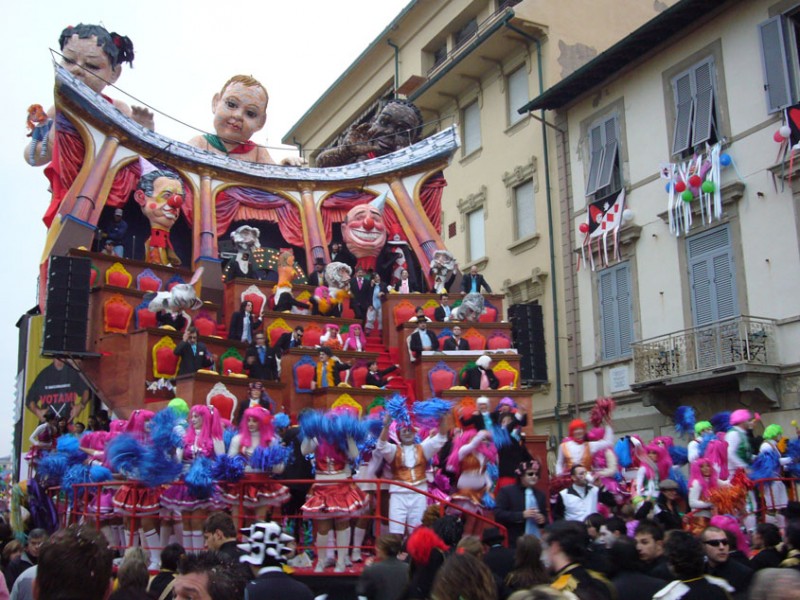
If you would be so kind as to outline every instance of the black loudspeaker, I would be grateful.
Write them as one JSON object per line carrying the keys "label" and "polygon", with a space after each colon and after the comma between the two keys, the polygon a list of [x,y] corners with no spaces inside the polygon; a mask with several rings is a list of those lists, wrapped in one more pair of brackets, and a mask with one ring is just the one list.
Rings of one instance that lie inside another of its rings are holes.
{"label": "black loudspeaker", "polygon": [[46,307],[42,350],[43,354],[60,354],[85,353],[88,327],[91,260],[86,258],[78,258],[54,256],[50,258],[48,271]]}
{"label": "black loudspeaker", "polygon": [[543,315],[542,308],[537,302],[527,304],[517,304],[509,307],[509,316],[512,326],[512,333],[514,345],[521,357],[520,368],[520,377],[522,381],[529,384],[546,382],[548,379],[545,346]]}

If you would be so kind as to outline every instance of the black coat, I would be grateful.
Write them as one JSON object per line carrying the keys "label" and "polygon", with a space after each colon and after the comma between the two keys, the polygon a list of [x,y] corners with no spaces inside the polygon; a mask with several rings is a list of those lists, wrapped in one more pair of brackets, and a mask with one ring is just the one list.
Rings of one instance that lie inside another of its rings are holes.
{"label": "black coat", "polygon": [[[495,501],[496,505],[494,512],[495,520],[507,528],[509,545],[514,547],[518,538],[525,533],[525,521],[523,514],[525,507],[525,490],[520,484],[503,486],[498,493]],[[540,511],[545,515],[546,523],[538,526],[541,530],[549,520],[549,505],[544,493],[536,488],[532,489]]]}
{"label": "black coat", "polygon": [[403,597],[409,581],[409,565],[399,560],[394,556],[365,567],[356,585],[356,595],[365,597],[369,600],[398,600]]}
{"label": "black coat", "polygon": [[[491,288],[480,273],[474,276],[476,282],[476,288],[479,293],[483,287],[488,294],[492,292]],[[462,277],[462,293],[470,293],[472,285],[473,275],[467,274]]]}
{"label": "black coat", "polygon": [[324,279],[324,272],[320,273],[316,271],[312,271],[307,277],[307,281],[308,285],[315,287],[323,286],[327,285]]}
{"label": "black coat", "polygon": [[[264,362],[261,362],[257,346],[253,345],[248,347],[245,353],[244,369],[250,378],[262,380],[273,381],[278,380],[278,367],[277,362],[278,352],[273,348],[265,345],[265,357]],[[251,357],[254,360],[250,362]]]}
{"label": "black coat", "polygon": [[455,338],[451,336],[444,340],[442,349],[445,351],[469,351],[470,347],[468,342],[462,338],[459,338],[457,344]]}
{"label": "black coat", "polygon": [[302,346],[302,339],[298,341],[294,340],[292,332],[284,332],[278,339],[273,346],[276,356],[279,358],[286,354],[292,348]]}
{"label": "black coat", "polygon": [[314,594],[308,586],[279,570],[260,575],[248,583],[245,592],[245,597],[251,600],[314,600]]}
{"label": "black coat", "polygon": [[331,251],[330,258],[331,256],[331,262],[340,262],[344,263],[348,265],[354,270],[357,262],[356,258],[343,244],[339,253],[334,255]]}
{"label": "black coat", "polygon": [[[462,384],[469,389],[476,390],[480,389],[481,381],[481,367],[476,366],[465,371],[462,377]],[[499,381],[494,374],[492,369],[486,369],[485,372],[487,376],[489,383],[491,389],[498,389],[499,385]]]}
{"label": "black coat", "polygon": [[185,317],[182,313],[174,315],[168,311],[164,310],[156,313],[156,320],[159,327],[166,326],[171,326],[177,331],[183,331],[187,325],[187,321]]}
{"label": "black coat", "polygon": [[628,598],[652,598],[654,594],[663,588],[666,584],[664,580],[658,578],[652,577],[640,572],[630,570],[626,570],[618,573],[611,581],[617,591],[617,598],[621,600]]}
{"label": "black coat", "polygon": [[388,384],[388,380],[384,378],[388,374],[398,369],[397,365],[392,365],[375,373],[367,372],[365,384],[383,388]]}
{"label": "black coat", "polygon": [[[423,350],[423,346],[421,337],[421,333],[418,329],[410,336],[409,348],[415,357],[419,357]],[[431,341],[431,350],[434,351],[439,349],[439,342],[434,332],[426,330],[426,333],[429,337]]]}
{"label": "black coat", "polygon": [[754,573],[752,569],[742,564],[737,561],[728,559],[725,563],[712,568],[706,569],[709,574],[726,580],[735,590],[734,598],[745,598]]}
{"label": "black coat", "polygon": [[213,366],[213,359],[206,346],[203,342],[198,341],[196,344],[196,352],[193,352],[191,345],[187,342],[182,340],[177,345],[173,351],[173,353],[181,358],[178,375],[182,375],[194,373],[198,370],[207,368]]}
{"label": "black coat", "polygon": [[485,553],[483,557],[483,561],[500,581],[504,581],[514,567],[515,556],[515,552],[509,548],[499,545],[493,545]]}
{"label": "black coat", "polygon": [[358,286],[358,279],[354,276],[350,282],[350,292],[352,296],[350,304],[357,318],[365,318],[367,310],[372,303],[373,288],[366,277],[362,278],[361,290]]}
{"label": "black coat", "polygon": [[[237,341],[241,341],[243,332],[245,313],[238,311],[232,315],[230,326],[228,332],[228,339]],[[255,335],[256,329],[261,326],[262,321],[255,315],[251,313],[249,316],[250,322],[251,340]]]}
{"label": "black coat", "polygon": [[749,560],[749,566],[755,571],[756,571],[766,568],[778,568],[785,557],[783,555],[776,547],[771,547],[769,548],[764,548]]}

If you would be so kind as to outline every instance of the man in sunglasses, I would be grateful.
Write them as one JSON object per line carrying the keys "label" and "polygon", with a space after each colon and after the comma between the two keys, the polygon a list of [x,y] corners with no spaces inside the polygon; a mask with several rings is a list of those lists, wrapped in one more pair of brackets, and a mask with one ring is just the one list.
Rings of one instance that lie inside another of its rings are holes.
{"label": "man in sunglasses", "polygon": [[539,461],[534,458],[528,461],[521,462],[515,472],[518,479],[517,484],[503,487],[497,495],[494,515],[497,521],[507,527],[509,546],[514,547],[518,538],[524,534],[540,536],[540,530],[548,523],[548,504],[544,493],[535,487],[538,482],[541,466]]}
{"label": "man in sunglasses", "polygon": [[708,574],[724,579],[735,589],[734,599],[739,598],[745,598],[754,572],[745,565],[729,558],[730,549],[728,539],[725,532],[719,528],[711,526],[704,530],[701,536],[707,560],[707,570]]}

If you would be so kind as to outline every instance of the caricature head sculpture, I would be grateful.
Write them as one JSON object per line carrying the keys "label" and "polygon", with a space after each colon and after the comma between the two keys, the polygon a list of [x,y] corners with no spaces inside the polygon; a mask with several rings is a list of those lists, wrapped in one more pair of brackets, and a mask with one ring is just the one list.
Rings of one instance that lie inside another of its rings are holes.
{"label": "caricature head sculpture", "polygon": [[166,230],[170,230],[177,220],[183,202],[184,194],[183,184],[179,176],[174,172],[157,168],[143,159],[139,159],[142,166],[142,174],[133,198],[142,207],[142,211],[149,221],[152,227]]}
{"label": "caricature head sculpture", "polygon": [[212,100],[213,124],[216,134],[227,142],[240,144],[249,141],[253,134],[261,130],[265,125],[267,117],[268,94],[266,88],[257,80],[250,76],[244,75],[235,75],[224,84],[220,92],[214,95]]}
{"label": "caricature head sculpture", "polygon": [[446,250],[436,250],[430,265],[430,272],[434,277],[434,289],[438,292],[446,292],[445,284],[455,270],[456,266],[456,261],[452,253]]}
{"label": "caricature head sculpture", "polygon": [[133,44],[130,39],[113,32],[109,33],[104,27],[97,25],[78,24],[64,29],[59,38],[59,44],[63,57],[60,64],[75,77],[87,85],[95,92],[101,93],[108,83],[115,84],[121,73],[121,65],[124,61],[132,65],[134,57]]}
{"label": "caricature head sculpture", "polygon": [[483,296],[479,293],[470,293],[465,295],[460,306],[454,309],[452,317],[455,320],[469,321],[474,322],[478,320],[484,309],[485,303]]}
{"label": "caricature head sculpture", "polygon": [[350,266],[341,262],[332,262],[327,265],[325,269],[325,278],[329,285],[329,288],[333,288],[341,290],[347,288],[351,278],[352,270]]}
{"label": "caricature head sculpture", "polygon": [[409,146],[419,141],[422,131],[423,120],[422,115],[418,108],[410,102],[398,99],[393,99],[388,101],[381,111],[373,120],[368,131],[368,137],[376,149],[376,154],[381,155],[390,153]]}
{"label": "caricature head sculpture", "polygon": [[383,215],[383,210],[387,193],[385,192],[369,203],[355,206],[348,212],[342,225],[342,235],[347,246],[351,253],[358,258],[377,256],[386,243],[387,237],[387,229]]}
{"label": "caricature head sculpture", "polygon": [[247,253],[251,252],[253,250],[261,247],[259,239],[260,235],[260,229],[246,225],[242,225],[231,233],[230,237],[238,252]]}

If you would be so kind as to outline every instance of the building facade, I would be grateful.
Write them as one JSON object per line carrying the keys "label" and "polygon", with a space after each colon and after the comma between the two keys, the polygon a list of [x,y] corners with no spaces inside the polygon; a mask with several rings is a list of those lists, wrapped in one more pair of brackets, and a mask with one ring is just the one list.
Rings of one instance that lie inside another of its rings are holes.
{"label": "building facade", "polygon": [[[558,128],[560,195],[570,200],[562,237],[569,345],[570,381],[584,411],[596,396],[613,396],[618,401],[617,432],[641,434],[644,439],[672,432],[670,417],[681,403],[694,406],[703,419],[718,411],[747,407],[762,414],[765,423],[778,422],[790,436],[800,400],[800,210],[797,161],[789,158],[798,139],[796,125],[782,127],[800,98],[798,58],[800,3],[763,0],[717,2],[682,0],[525,106],[527,110],[548,109],[547,116]],[[627,211],[615,234],[607,237],[608,262],[602,242],[582,244],[589,225],[604,219],[622,193]]]}
{"label": "building facade", "polygon": [[456,257],[463,272],[475,264],[495,290],[508,293],[509,317],[514,321],[518,347],[529,347],[531,359],[523,368],[522,379],[533,391],[535,431],[540,434],[558,435],[556,407],[562,405],[561,414],[573,400],[566,376],[567,353],[564,313],[564,288],[560,274],[564,269],[557,242],[561,238],[560,200],[555,181],[554,150],[547,147],[542,123],[517,111],[532,97],[577,69],[626,34],[665,9],[672,2],[653,2],[606,0],[594,3],[590,14],[579,0],[557,2],[484,0],[452,0],[437,2],[413,0],[339,78],[282,139],[286,143],[295,143],[312,163],[319,150],[337,142],[350,124],[368,121],[379,109],[381,101],[396,95],[414,102],[421,110],[426,123],[425,135],[455,125],[461,139],[460,153],[446,172],[447,183],[442,202],[441,238]]}

